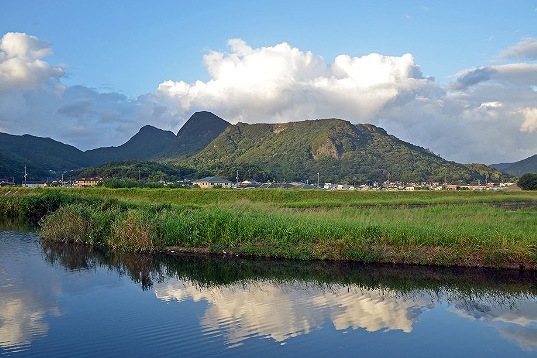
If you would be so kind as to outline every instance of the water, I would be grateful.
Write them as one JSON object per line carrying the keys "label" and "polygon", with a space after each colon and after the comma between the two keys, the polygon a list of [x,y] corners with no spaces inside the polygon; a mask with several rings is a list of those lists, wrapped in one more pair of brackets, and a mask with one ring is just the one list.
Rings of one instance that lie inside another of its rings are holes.
{"label": "water", "polygon": [[537,280],[534,272],[445,269],[325,263],[321,262],[308,263],[216,257],[149,255],[118,255],[90,250],[79,246],[43,245],[34,233],[0,232],[0,354],[13,357],[94,356],[343,356],[388,357],[392,356],[437,357],[471,356],[476,357],[537,357]]}

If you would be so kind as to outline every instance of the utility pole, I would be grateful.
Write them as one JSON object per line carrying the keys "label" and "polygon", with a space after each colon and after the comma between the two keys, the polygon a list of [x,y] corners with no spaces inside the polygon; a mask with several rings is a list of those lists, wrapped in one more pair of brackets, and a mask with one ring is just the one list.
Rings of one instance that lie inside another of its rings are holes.
{"label": "utility pole", "polygon": [[320,176],[319,172],[317,172],[317,176],[318,178],[317,183],[317,187],[320,188]]}
{"label": "utility pole", "polygon": [[27,168],[25,164],[24,171],[24,187],[28,186],[27,185]]}
{"label": "utility pole", "polygon": [[239,185],[239,174],[237,169],[236,174],[236,184],[238,188]]}

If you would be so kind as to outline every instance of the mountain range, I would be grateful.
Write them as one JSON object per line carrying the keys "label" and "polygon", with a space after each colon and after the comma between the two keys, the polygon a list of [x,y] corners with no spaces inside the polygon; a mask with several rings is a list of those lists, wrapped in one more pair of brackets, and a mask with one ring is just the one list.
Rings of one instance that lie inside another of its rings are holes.
{"label": "mountain range", "polygon": [[188,157],[202,149],[218,136],[230,123],[209,112],[196,112],[187,122],[175,136],[173,132],[163,130],[147,125],[125,143],[116,147],[105,147],[84,151],[52,139],[33,136],[27,134],[20,136],[0,133],[0,179],[14,179],[19,183],[24,175],[24,167],[26,166],[29,180],[44,180],[48,178],[58,178],[62,173],[76,169],[97,166],[110,162],[131,160],[142,161],[152,161],[174,156]]}
{"label": "mountain range", "polygon": [[428,150],[403,141],[387,133],[384,129],[368,124],[353,124],[347,121],[334,118],[275,124],[252,124],[238,123],[233,125],[212,113],[203,111],[194,114],[176,134],[150,126],[145,126],[127,142],[117,147],[105,147],[84,151],[48,138],[42,138],[29,135],[18,136],[0,133],[0,178],[14,179],[20,183],[26,165],[29,180],[57,178],[63,173],[74,169],[94,167],[93,173],[99,173],[98,167],[106,163],[129,160],[158,162],[164,165],[184,168],[194,176],[218,175],[234,180],[237,170],[242,178],[266,181],[317,181],[321,175],[323,182],[356,183],[387,180],[398,181],[433,181],[466,182],[474,180],[499,180],[507,178],[501,172],[491,167],[480,164],[465,165],[445,160]]}

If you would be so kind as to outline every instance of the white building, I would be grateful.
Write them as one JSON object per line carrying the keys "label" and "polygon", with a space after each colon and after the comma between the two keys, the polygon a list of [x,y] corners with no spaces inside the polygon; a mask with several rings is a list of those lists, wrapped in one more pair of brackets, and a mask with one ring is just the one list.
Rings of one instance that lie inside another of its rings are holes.
{"label": "white building", "polygon": [[192,181],[192,184],[196,185],[201,188],[215,188],[213,187],[231,188],[232,186],[232,182],[228,180],[222,178],[216,177],[206,177],[201,179]]}

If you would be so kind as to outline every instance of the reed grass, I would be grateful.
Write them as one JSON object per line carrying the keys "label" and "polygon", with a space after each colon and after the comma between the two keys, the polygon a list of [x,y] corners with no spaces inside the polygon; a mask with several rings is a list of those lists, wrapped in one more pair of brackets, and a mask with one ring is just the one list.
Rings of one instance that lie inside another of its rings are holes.
{"label": "reed grass", "polygon": [[190,250],[202,248],[205,252],[299,259],[319,259],[440,265],[537,268],[537,207],[529,207],[516,210],[488,205],[503,202],[533,202],[537,200],[537,193],[434,193],[430,192],[402,193],[344,193],[332,192],[251,190],[245,191],[226,190],[144,189],[92,189],[71,191],[57,190],[26,193],[8,198],[0,197],[0,212],[15,217],[35,218],[42,214],[40,233],[45,240],[71,241],[104,246],[123,251],[155,251],[172,247]]}

